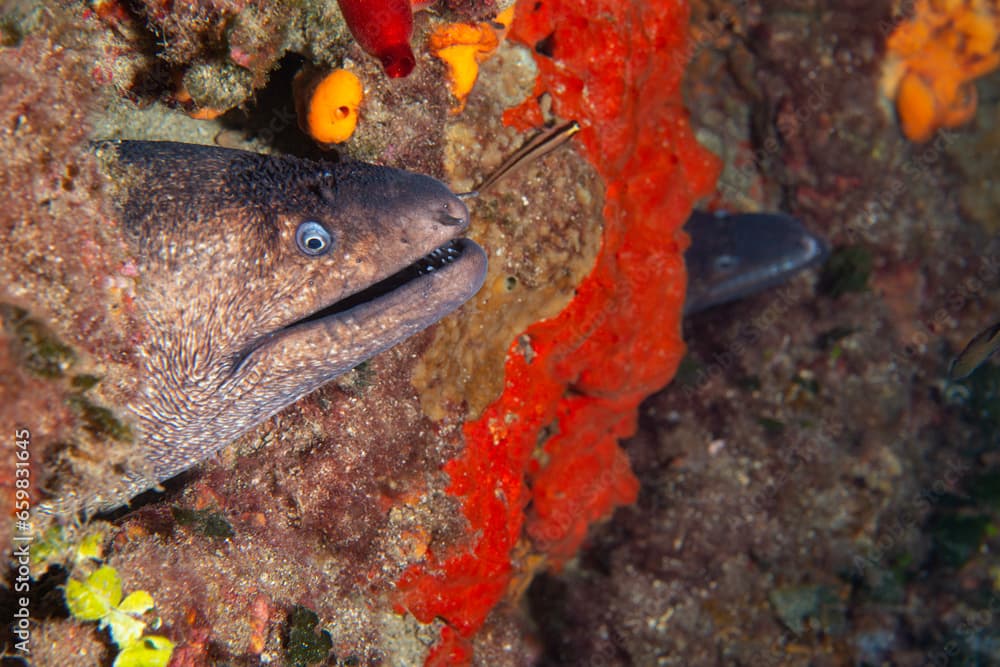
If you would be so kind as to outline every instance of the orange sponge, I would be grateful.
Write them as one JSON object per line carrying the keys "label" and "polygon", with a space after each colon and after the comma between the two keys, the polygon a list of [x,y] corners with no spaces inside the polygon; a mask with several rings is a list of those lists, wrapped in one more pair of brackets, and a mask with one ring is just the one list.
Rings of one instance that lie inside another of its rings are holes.
{"label": "orange sponge", "polygon": [[887,96],[894,99],[903,132],[911,141],[922,142],[929,140],[939,128],[959,126],[975,115],[977,96],[973,80],[1000,66],[1000,2],[996,0],[917,0],[913,18],[900,24],[888,39],[888,50],[882,83],[883,89]]}
{"label": "orange sponge", "polygon": [[304,71],[297,75],[294,84],[296,107],[300,128],[321,144],[330,144],[341,143],[350,138],[356,128],[359,110],[363,97],[362,85],[356,74],[344,69],[339,69],[326,73]]}
{"label": "orange sponge", "polygon": [[461,112],[478,76],[478,66],[495,52],[506,35],[507,30],[513,19],[514,9],[513,5],[490,22],[484,22],[477,24],[455,23],[442,26],[432,33],[429,43],[430,51],[448,65],[448,74],[453,96],[459,101],[454,113]]}

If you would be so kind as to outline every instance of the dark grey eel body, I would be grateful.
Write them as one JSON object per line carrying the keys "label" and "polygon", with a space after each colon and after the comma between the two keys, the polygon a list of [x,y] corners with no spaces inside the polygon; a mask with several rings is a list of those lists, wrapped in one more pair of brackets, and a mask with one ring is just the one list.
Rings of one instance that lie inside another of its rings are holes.
{"label": "dark grey eel body", "polygon": [[829,254],[828,245],[823,239],[807,230],[798,220],[783,214],[759,213],[730,215],[694,211],[684,227],[692,240],[684,256],[689,276],[684,311],[688,315],[759,292],[783,283],[799,271],[823,262]]}
{"label": "dark grey eel body", "polygon": [[129,407],[140,430],[141,469],[131,470],[123,488],[98,499],[86,499],[84,506],[111,507],[198,463],[247,430],[342,373],[438,321],[476,293],[485,279],[486,257],[479,245],[459,237],[470,223],[466,206],[443,184],[430,177],[362,163],[322,164],[291,157],[274,157],[213,147],[157,142],[107,142],[98,150],[120,187],[121,219],[139,263],[140,304],[150,333],[141,346],[142,390]]}

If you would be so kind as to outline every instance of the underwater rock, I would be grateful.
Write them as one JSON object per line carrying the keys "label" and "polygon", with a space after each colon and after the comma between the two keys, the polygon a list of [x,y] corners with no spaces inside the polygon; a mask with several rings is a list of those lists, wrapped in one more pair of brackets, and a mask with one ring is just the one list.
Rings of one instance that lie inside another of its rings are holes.
{"label": "underwater rock", "polygon": [[[114,481],[133,454],[125,416],[116,410],[127,403],[138,383],[138,361],[134,349],[145,333],[135,306],[136,269],[109,202],[102,195],[105,180],[87,146],[90,113],[109,98],[91,77],[93,65],[100,57],[94,25],[77,26],[57,11],[17,46],[2,48],[3,67],[0,71],[0,120],[7,130],[0,134],[0,149],[6,166],[0,173],[0,223],[5,241],[0,246],[0,269],[6,278],[0,289],[0,358],[4,380],[0,385],[0,424],[8,434],[19,428],[30,430],[31,493],[34,505],[46,494],[70,488],[92,489]],[[13,501],[14,442],[6,437],[0,446],[1,510],[9,516]],[[0,544],[9,545],[10,524],[0,521]]]}

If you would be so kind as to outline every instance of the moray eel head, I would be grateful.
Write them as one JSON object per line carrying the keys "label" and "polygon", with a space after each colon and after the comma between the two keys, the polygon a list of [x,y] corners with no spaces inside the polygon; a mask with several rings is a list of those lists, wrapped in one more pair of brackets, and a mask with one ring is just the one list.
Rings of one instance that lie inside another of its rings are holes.
{"label": "moray eel head", "polygon": [[141,429],[144,470],[132,471],[122,495],[129,497],[201,461],[228,442],[327,381],[438,321],[476,293],[485,278],[486,258],[480,246],[460,236],[470,224],[467,208],[444,184],[427,176],[361,163],[328,164],[204,146],[155,142],[107,142],[98,148],[118,187],[123,224],[138,259],[141,303],[150,333],[142,345],[143,391],[130,407]]}
{"label": "moray eel head", "polygon": [[822,263],[830,253],[825,240],[809,231],[796,219],[783,214],[750,213],[733,215],[721,213],[716,214],[694,211],[684,227],[692,241],[685,255],[689,281],[684,309],[685,315],[690,315],[724,303],[740,299],[783,283],[801,270]]}

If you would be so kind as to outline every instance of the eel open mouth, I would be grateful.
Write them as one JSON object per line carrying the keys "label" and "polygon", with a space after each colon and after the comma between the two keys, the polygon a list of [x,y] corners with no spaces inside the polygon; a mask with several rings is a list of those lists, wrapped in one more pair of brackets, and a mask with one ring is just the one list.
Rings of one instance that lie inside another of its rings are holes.
{"label": "eel open mouth", "polygon": [[[398,328],[400,333],[409,330],[400,340],[436,322],[457,308],[479,290],[485,279],[487,262],[485,253],[479,245],[466,238],[456,238],[444,244],[397,272],[332,304],[250,342],[234,359],[230,378],[239,374],[259,350],[281,339],[297,335],[315,327],[345,325],[349,322],[357,330],[383,331],[388,328]],[[372,344],[369,357],[389,345]]]}
{"label": "eel open mouth", "polygon": [[448,265],[460,259],[466,251],[477,244],[464,238],[452,240],[397,272],[366,288],[285,327],[285,330],[310,322],[337,315],[362,305],[373,302],[399,289],[423,276],[443,269]]}

